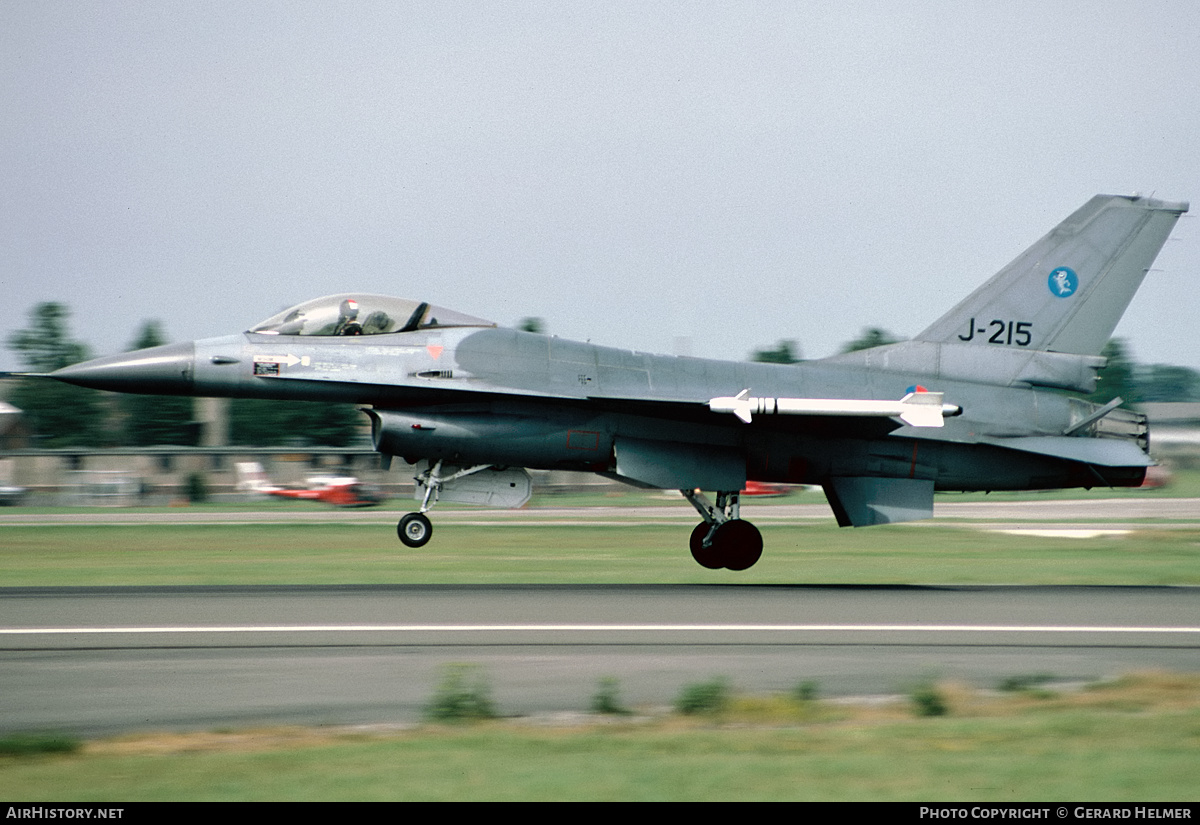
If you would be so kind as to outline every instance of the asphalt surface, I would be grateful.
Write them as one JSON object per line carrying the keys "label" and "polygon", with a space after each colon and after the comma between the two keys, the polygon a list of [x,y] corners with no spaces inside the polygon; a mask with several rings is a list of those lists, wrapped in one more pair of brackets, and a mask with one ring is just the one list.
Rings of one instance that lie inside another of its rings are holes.
{"label": "asphalt surface", "polygon": [[449,663],[471,663],[483,669],[501,713],[524,715],[586,710],[601,677],[617,677],[626,704],[669,705],[685,684],[722,676],[740,691],[786,691],[802,681],[815,681],[824,697],[901,694],[924,678],[957,679],[988,688],[1013,675],[1048,674],[1062,681],[1089,681],[1143,669],[1200,670],[1200,587],[672,586],[498,586],[0,588],[0,705],[6,730],[56,729],[92,736],[138,730],[207,728],[270,724],[407,724],[418,720]]}

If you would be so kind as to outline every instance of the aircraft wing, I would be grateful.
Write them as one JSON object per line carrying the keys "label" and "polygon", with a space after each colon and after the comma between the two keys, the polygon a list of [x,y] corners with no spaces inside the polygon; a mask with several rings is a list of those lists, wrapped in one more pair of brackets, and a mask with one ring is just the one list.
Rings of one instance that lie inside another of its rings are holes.
{"label": "aircraft wing", "polygon": [[1132,442],[1113,438],[1101,438],[1062,436],[1042,436],[1038,437],[980,438],[979,442],[1010,449],[1106,467],[1147,467],[1155,463],[1145,452]]}

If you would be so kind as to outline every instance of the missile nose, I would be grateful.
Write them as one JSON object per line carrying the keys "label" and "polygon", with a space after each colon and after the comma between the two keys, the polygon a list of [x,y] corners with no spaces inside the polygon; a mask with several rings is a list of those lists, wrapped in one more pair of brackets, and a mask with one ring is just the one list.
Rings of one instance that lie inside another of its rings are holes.
{"label": "missile nose", "polygon": [[172,394],[186,395],[192,393],[195,349],[191,342],[156,347],[99,358],[62,368],[50,373],[49,377],[71,384],[101,390],[165,395]]}

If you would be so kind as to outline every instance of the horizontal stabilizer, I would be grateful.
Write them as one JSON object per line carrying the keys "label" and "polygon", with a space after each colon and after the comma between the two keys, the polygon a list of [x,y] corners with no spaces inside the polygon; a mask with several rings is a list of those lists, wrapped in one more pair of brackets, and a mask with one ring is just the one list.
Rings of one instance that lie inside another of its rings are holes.
{"label": "horizontal stabilizer", "polygon": [[1040,437],[984,438],[982,442],[1010,449],[1106,467],[1146,467],[1154,464],[1154,460],[1133,442],[1114,438],[1096,438],[1061,436]]}
{"label": "horizontal stabilizer", "polygon": [[859,527],[919,520],[931,518],[933,514],[934,481],[930,480],[901,478],[863,477],[835,477],[827,480],[822,486],[839,525]]}
{"label": "horizontal stabilizer", "polygon": [[735,397],[718,397],[709,400],[709,409],[717,413],[732,413],[745,423],[751,423],[753,415],[797,415],[863,417],[898,417],[908,425],[916,427],[943,427],[943,417],[961,414],[961,408],[943,403],[943,394],[939,392],[911,392],[898,401],[838,399],[761,398],[748,396],[749,390],[744,390]]}

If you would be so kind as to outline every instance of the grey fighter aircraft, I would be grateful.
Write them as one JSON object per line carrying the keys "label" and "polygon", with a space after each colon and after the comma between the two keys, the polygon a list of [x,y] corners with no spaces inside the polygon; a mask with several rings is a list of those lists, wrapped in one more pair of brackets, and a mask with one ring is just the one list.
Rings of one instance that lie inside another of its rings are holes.
{"label": "grey fighter aircraft", "polygon": [[438,500],[518,507],[531,495],[527,468],[590,471],[642,487],[680,490],[702,518],[689,537],[691,553],[706,568],[744,570],[760,559],[763,543],[759,531],[739,514],[739,493],[749,480],[822,485],[839,525],[860,527],[932,517],[934,492],[1140,485],[1150,464],[1146,417],[1121,407],[1120,398],[1100,406],[1070,395],[1094,390],[1103,347],[1186,205],[1135,196],[1096,196],[912,340],[789,366],[645,354],[511,329],[427,303],[368,294],[340,294],[299,304],[242,333],[100,358],[52,372],[53,379],[97,389],[145,393],[342,401],[364,405],[377,451],[417,465],[418,510],[401,518],[397,533],[406,546],[421,547],[433,534],[427,514]]}

